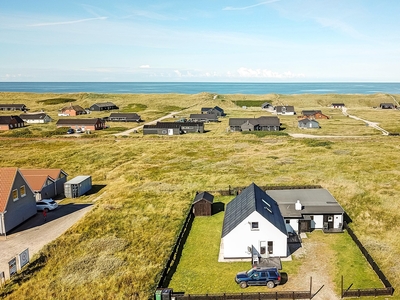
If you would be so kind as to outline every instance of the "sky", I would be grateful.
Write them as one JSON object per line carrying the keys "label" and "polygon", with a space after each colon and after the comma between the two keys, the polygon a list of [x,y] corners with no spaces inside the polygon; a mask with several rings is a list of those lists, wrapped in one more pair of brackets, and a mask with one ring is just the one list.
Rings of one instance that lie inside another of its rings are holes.
{"label": "sky", "polygon": [[400,82],[400,76],[400,1],[386,0],[231,0],[165,0],[112,0],[76,0],[65,1],[43,0],[2,0],[0,4],[0,82],[46,82],[50,81],[85,82],[355,82]]}

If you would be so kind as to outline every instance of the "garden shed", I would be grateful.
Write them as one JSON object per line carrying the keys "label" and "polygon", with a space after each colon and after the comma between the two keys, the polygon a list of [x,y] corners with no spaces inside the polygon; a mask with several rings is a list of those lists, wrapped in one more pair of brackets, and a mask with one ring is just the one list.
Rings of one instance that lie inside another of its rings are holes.
{"label": "garden shed", "polygon": [[76,177],[71,180],[64,183],[64,191],[65,197],[70,198],[76,198],[81,196],[87,192],[92,188],[92,183],[91,176],[82,175]]}
{"label": "garden shed", "polygon": [[197,193],[194,199],[193,204],[192,210],[195,216],[211,216],[212,214],[212,208],[214,196],[208,192],[204,191],[205,192]]}

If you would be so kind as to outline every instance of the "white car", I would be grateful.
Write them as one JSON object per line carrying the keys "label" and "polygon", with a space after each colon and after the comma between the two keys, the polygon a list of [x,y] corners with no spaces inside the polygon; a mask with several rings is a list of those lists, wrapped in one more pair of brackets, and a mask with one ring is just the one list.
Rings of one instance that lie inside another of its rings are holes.
{"label": "white car", "polygon": [[43,199],[37,202],[36,201],[36,205],[37,211],[41,211],[45,210],[46,212],[49,211],[56,209],[58,206],[58,204],[52,199]]}

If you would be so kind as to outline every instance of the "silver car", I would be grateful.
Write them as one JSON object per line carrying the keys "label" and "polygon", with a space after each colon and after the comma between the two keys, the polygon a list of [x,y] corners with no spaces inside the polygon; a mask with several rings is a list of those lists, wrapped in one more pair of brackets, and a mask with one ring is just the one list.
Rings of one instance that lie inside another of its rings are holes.
{"label": "silver car", "polygon": [[58,206],[58,204],[52,199],[43,199],[37,202],[36,201],[36,205],[37,211],[41,211],[45,210],[46,212],[49,211],[56,209]]}

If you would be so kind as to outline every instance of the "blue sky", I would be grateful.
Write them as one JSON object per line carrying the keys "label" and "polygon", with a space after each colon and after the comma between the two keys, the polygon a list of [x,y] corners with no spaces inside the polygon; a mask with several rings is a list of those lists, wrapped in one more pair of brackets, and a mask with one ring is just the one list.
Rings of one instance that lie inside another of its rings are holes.
{"label": "blue sky", "polygon": [[308,82],[331,81],[400,81],[400,17],[400,1],[386,0],[253,0],[246,1],[208,0],[197,1],[185,0],[160,1],[156,0],[73,1],[17,0],[7,1],[0,1],[0,81],[110,81],[235,82]]}

